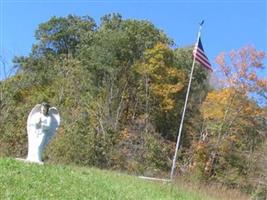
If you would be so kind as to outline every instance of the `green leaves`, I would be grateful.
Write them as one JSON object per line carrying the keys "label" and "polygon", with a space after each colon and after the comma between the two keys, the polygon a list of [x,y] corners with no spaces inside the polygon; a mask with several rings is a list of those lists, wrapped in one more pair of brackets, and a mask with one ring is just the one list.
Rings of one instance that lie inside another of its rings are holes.
{"label": "green leaves", "polygon": [[[14,62],[18,70],[16,75],[1,83],[0,122],[0,155],[25,156],[27,151],[26,120],[29,112],[34,105],[45,100],[60,110],[62,122],[57,135],[46,151],[44,159],[52,162],[73,163],[81,165],[91,165],[103,168],[125,169],[132,173],[164,173],[169,170],[170,160],[172,159],[177,130],[184,102],[192,61],[192,47],[174,48],[172,40],[150,22],[145,20],[123,19],[120,14],[110,14],[101,18],[99,26],[88,16],[81,17],[70,15],[66,17],[53,17],[47,22],[40,24],[36,32],[37,43],[33,44],[31,53],[27,56],[14,58]],[[196,169],[196,173],[200,179],[214,177],[218,180],[232,184],[241,184],[249,167],[253,163],[242,152],[254,152],[259,143],[266,138],[266,108],[260,107],[245,94],[255,92],[264,97],[266,90],[266,80],[257,76],[256,70],[263,68],[261,61],[265,54],[252,48],[245,48],[237,52],[230,53],[231,66],[224,54],[218,57],[218,63],[222,69],[223,79],[219,76],[216,90],[209,83],[209,74],[205,69],[197,64],[194,73],[182,137],[179,165],[183,171]],[[221,88],[220,80],[228,82],[232,87]]]}
{"label": "green leaves", "polygon": [[[188,70],[191,66],[192,49],[175,50],[170,47],[173,42],[160,30],[148,21],[142,20],[124,19],[118,13],[103,16],[100,23],[97,27],[93,19],[87,16],[82,17],[70,15],[65,17],[53,17],[48,21],[39,25],[35,35],[37,40],[28,56],[13,58],[19,74],[6,81],[5,102],[1,113],[0,142],[5,150],[1,150],[1,154],[8,155],[18,154],[24,156],[27,149],[27,140],[25,126],[27,116],[30,109],[36,104],[45,100],[59,109],[62,119],[62,123],[56,137],[46,151],[45,159],[55,162],[73,163],[103,167],[117,167],[128,169],[132,163],[136,162],[140,166],[143,162],[144,157],[141,152],[145,151],[143,132],[149,129],[151,135],[158,135],[163,137],[161,143],[155,140],[155,146],[147,150],[147,155],[155,155],[156,159],[165,160],[168,153],[159,153],[160,149],[156,146],[162,144],[165,139],[174,141],[177,124],[179,120],[179,112],[183,104]],[[203,90],[200,86],[207,78],[197,72],[195,83]],[[161,161],[157,167],[167,171],[166,165]],[[123,137],[124,130],[128,130],[128,138]],[[13,123],[18,124],[20,128],[13,126]],[[123,145],[126,152],[120,151]],[[139,154],[132,150],[138,148]],[[189,123],[186,127],[193,127]],[[135,142],[130,140],[136,138]]]}
{"label": "green leaves", "polygon": [[58,54],[64,53],[65,54],[74,54],[77,46],[80,42],[83,35],[87,32],[94,31],[96,25],[93,19],[88,16],[79,17],[73,15],[69,15],[66,17],[52,17],[48,22],[40,24],[35,34],[36,39],[39,41],[38,47],[45,53],[50,51],[54,52]]}

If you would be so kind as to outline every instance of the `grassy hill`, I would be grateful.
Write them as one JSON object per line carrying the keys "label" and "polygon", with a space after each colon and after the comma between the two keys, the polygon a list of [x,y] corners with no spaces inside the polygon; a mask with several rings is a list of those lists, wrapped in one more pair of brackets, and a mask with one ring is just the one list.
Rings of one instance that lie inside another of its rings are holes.
{"label": "grassy hill", "polygon": [[160,199],[191,200],[212,199],[193,192],[180,190],[178,186],[168,183],[152,182],[144,180],[131,176],[119,173],[91,168],[84,168],[50,165],[42,165],[44,166],[24,163],[13,159],[1,158],[0,161],[0,199],[72,199],[70,200],[79,199],[117,199],[131,199],[135,200],[140,199],[151,199],[155,200]]}

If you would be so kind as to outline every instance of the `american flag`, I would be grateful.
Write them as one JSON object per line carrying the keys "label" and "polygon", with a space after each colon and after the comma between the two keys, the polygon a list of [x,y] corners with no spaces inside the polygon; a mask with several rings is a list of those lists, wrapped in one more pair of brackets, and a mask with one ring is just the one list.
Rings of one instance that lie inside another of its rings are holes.
{"label": "american flag", "polygon": [[200,37],[199,40],[197,44],[195,46],[193,52],[193,54],[196,60],[202,65],[210,71],[212,72],[212,67],[209,61],[207,56],[205,54],[202,44]]}

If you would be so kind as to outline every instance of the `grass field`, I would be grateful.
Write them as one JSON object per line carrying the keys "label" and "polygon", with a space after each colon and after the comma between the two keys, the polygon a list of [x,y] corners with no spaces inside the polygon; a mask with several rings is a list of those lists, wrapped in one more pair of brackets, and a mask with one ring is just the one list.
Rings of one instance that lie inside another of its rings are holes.
{"label": "grass field", "polygon": [[91,168],[82,168],[66,166],[52,165],[40,165],[24,163],[13,159],[5,158],[0,158],[0,199],[24,200],[36,199],[40,200],[45,199],[72,199],[70,200],[94,199],[99,200],[104,199],[124,200],[128,199],[139,200],[148,199],[155,200],[160,199],[165,200],[169,199],[182,200],[213,200],[201,194],[179,189],[179,187],[170,183],[154,182],[143,180],[139,178],[119,173]]}

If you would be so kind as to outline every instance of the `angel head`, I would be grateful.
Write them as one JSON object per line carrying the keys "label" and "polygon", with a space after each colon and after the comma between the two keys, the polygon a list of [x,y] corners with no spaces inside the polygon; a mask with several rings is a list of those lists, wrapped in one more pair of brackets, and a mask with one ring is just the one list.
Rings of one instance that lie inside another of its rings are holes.
{"label": "angel head", "polygon": [[48,103],[44,102],[41,104],[41,113],[46,116],[50,115],[49,114],[49,110],[50,106]]}

